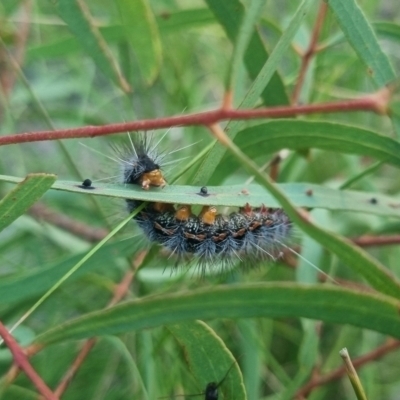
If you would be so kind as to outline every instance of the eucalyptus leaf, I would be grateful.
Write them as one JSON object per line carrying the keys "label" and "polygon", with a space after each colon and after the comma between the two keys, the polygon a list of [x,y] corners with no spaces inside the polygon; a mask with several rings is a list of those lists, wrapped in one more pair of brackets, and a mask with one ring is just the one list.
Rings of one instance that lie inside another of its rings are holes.
{"label": "eucalyptus leaf", "polygon": [[[262,186],[255,184],[243,185],[207,186],[207,195],[202,195],[199,187],[174,185],[162,188],[156,188],[146,191],[135,185],[127,185],[96,183],[91,190],[83,188],[79,182],[56,181],[50,189],[90,195],[112,197],[123,199],[132,199],[153,202],[162,202],[176,204],[207,205],[241,207],[247,203],[254,207],[259,207],[263,204],[272,208],[280,208],[279,202]],[[375,193],[371,193],[336,189],[308,183],[288,183],[278,185],[295,205],[300,207],[359,212],[384,216],[400,217],[400,199]],[[12,182],[16,183],[21,181],[21,178],[0,175],[0,181]]]}
{"label": "eucalyptus leaf", "polygon": [[52,185],[56,179],[56,175],[46,174],[42,174],[30,174],[25,178],[20,180],[16,187],[4,197],[0,202],[0,231],[9,225],[20,216],[26,212]]}
{"label": "eucalyptus leaf", "polygon": [[320,320],[328,323],[349,324],[400,338],[400,321],[399,316],[400,302],[394,298],[379,294],[357,291],[336,287],[273,282],[269,283],[230,285],[149,297],[131,301],[103,310],[93,312],[66,322],[53,328],[37,337],[36,343],[44,345],[96,336],[118,334],[196,319],[235,318],[275,318],[302,317]]}

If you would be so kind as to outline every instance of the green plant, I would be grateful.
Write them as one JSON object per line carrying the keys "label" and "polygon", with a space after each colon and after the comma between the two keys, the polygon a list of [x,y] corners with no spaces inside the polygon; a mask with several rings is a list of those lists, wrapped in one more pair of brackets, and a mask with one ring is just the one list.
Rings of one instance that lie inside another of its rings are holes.
{"label": "green plant", "polygon": [[[352,386],[337,382],[346,372],[340,365],[339,350],[345,345],[356,358],[355,367],[364,366],[359,377],[369,398],[396,398],[399,371],[392,353],[376,364],[377,359],[400,347],[399,296],[399,210],[397,169],[400,165],[400,127],[396,73],[400,64],[395,52],[400,40],[400,25],[393,21],[378,21],[386,6],[395,15],[395,2],[383,6],[377,1],[361,2],[362,10],[354,0],[278,2],[205,0],[188,4],[170,1],[122,0],[111,2],[68,0],[35,3],[28,1],[1,3],[0,59],[5,61],[1,73],[1,179],[4,197],[0,204],[1,250],[0,333],[10,350],[0,348],[1,394],[4,398],[37,398],[36,389],[46,398],[81,399],[153,399],[173,393],[199,393],[211,381],[221,381],[237,356],[242,372],[234,366],[219,389],[224,399],[353,398]],[[284,208],[301,233],[300,258],[287,257],[248,271],[239,266],[230,274],[207,273],[202,279],[183,266],[171,276],[175,262],[146,243],[129,237],[139,233],[120,199],[133,194],[139,200],[241,207],[246,202]],[[161,145],[171,149],[183,147],[182,154],[186,157],[168,177],[169,186],[160,191],[106,184],[95,180],[115,175],[116,166],[90,148],[111,156],[109,145],[124,141],[123,131],[170,129]],[[78,187],[85,178],[93,179],[96,191]],[[195,194],[206,184],[212,198]],[[5,326],[19,325],[9,336]],[[258,184],[244,183],[252,175]],[[122,210],[113,220],[106,216]],[[308,262],[325,271],[321,275]]]}

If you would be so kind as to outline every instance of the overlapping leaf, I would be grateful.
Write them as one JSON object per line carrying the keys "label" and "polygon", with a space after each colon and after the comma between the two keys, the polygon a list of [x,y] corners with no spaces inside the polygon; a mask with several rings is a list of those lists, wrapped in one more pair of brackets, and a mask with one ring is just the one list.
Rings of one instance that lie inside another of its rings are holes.
{"label": "overlapping leaf", "polygon": [[35,342],[47,345],[58,342],[81,339],[100,335],[116,334],[197,319],[265,317],[269,318],[304,317],[332,323],[347,324],[372,330],[400,338],[400,321],[399,316],[400,302],[387,296],[328,286],[303,286],[291,283],[263,283],[251,285],[235,285],[157,296],[127,302],[105,310],[97,311],[75,319],[53,328],[39,336]]}

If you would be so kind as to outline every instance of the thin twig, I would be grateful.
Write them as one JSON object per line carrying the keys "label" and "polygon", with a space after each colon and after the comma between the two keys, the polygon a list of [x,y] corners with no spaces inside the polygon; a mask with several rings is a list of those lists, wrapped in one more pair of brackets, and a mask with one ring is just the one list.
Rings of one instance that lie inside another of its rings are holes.
{"label": "thin twig", "polygon": [[92,349],[97,342],[97,338],[91,338],[84,343],[78,354],[58,385],[54,392],[59,398],[65,392],[68,386],[85,360]]}
{"label": "thin twig", "polygon": [[[295,398],[299,399],[307,396],[313,390],[318,387],[339,379],[346,375],[346,369],[343,365],[335,370],[329,373],[322,376],[318,376],[314,377],[304,386],[297,392]],[[368,353],[353,360],[353,365],[356,369],[361,367],[371,362],[379,359],[388,353],[392,352],[400,347],[400,341],[390,338],[386,343]]]}
{"label": "thin twig", "polygon": [[42,379],[36,372],[30,363],[27,356],[10,333],[8,331],[0,320],[0,336],[3,338],[4,342],[10,350],[13,356],[14,364],[24,371],[27,376],[37,388],[38,392],[42,394],[46,400],[58,400],[58,397],[53,393]]}
{"label": "thin twig", "polygon": [[166,128],[177,126],[191,126],[200,125],[209,126],[218,122],[226,120],[241,120],[275,118],[292,117],[299,114],[329,113],[359,111],[369,111],[381,114],[387,114],[388,110],[388,103],[390,99],[391,93],[389,89],[385,88],[379,91],[369,95],[356,99],[306,105],[286,106],[280,106],[276,107],[244,110],[219,109],[201,113],[182,115],[177,116],[136,121],[98,126],[89,126],[77,128],[19,133],[20,134],[5,135],[0,137],[0,145],[52,140],[100,136],[130,131],[143,131]]}
{"label": "thin twig", "polygon": [[367,400],[366,394],[358,375],[356,370],[353,364],[348,351],[347,348],[343,348],[339,353],[343,360],[345,369],[358,400]]}
{"label": "thin twig", "polygon": [[351,239],[354,243],[361,247],[382,246],[389,245],[400,244],[400,235],[396,235],[380,236],[365,235],[358,238],[355,238]]}
{"label": "thin twig", "polygon": [[40,203],[37,203],[29,209],[28,213],[36,219],[45,221],[67,231],[92,243],[96,243],[104,238],[109,233],[106,229],[98,228],[94,228],[55,211]]}
{"label": "thin twig", "polygon": [[272,159],[269,164],[270,168],[270,174],[269,174],[272,181],[276,182],[278,180],[279,174],[279,167],[282,160],[282,158],[280,154],[280,152],[277,152]]}
{"label": "thin twig", "polygon": [[302,59],[300,70],[294,90],[292,96],[292,104],[297,104],[299,98],[306,74],[309,65],[312,58],[316,52],[318,40],[328,8],[328,4],[324,1],[322,1],[319,9],[316,21],[311,37],[309,45],[307,49],[304,53]]}

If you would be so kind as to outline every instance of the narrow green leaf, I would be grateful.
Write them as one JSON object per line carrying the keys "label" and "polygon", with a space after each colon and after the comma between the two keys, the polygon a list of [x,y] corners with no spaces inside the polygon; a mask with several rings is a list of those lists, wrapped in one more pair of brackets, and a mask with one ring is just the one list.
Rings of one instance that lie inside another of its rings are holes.
{"label": "narrow green leaf", "polygon": [[377,38],[370,24],[355,0],[327,0],[327,1],[347,39],[359,57],[366,66],[368,72],[379,87],[383,86],[394,80],[396,76],[387,56],[382,50],[377,40]]}
{"label": "narrow green leaf", "polygon": [[[231,42],[235,44],[240,28],[244,13],[244,8],[242,3],[238,0],[223,1],[215,0],[205,0],[208,6],[215,16],[215,17],[222,26]],[[269,56],[269,55],[258,32],[255,30],[250,39],[250,42],[245,53],[244,58],[245,65],[250,77],[255,79]],[[270,106],[282,104],[290,104],[283,81],[276,71],[273,75],[261,94],[262,99],[264,104]]]}
{"label": "narrow green leaf", "polygon": [[[160,189],[154,188],[150,191],[145,191],[134,185],[128,188],[124,185],[116,185],[97,183],[94,190],[81,189],[78,182],[58,181],[50,189],[86,194],[127,199],[132,199],[153,202],[162,202],[175,204],[207,205],[241,207],[248,203],[255,207],[265,204],[271,207],[280,207],[279,202],[263,187],[258,184],[222,186],[207,186],[209,196],[200,196],[198,187],[173,185]],[[345,191],[308,183],[288,183],[278,185],[290,200],[298,207],[317,208],[357,212],[364,212],[370,214],[395,217],[400,217],[399,199],[379,194],[353,191]],[[0,175],[0,181],[19,182],[21,178],[10,177]]]}
{"label": "narrow green leaf", "polygon": [[199,385],[199,393],[203,392],[207,384],[211,382],[220,382],[224,377],[228,373],[223,383],[219,389],[223,394],[225,398],[233,400],[246,400],[246,395],[242,375],[237,365],[232,367],[235,360],[229,350],[217,334],[209,327],[201,321],[196,321],[192,322],[184,322],[173,325],[168,325],[167,328],[176,339],[182,348],[187,362],[191,371]]}
{"label": "narrow green leaf", "polygon": [[[303,0],[296,11],[286,30],[281,37],[266,62],[258,73],[239,108],[250,108],[254,107],[262,93],[266,88],[276,70],[278,65],[291,43],[302,22],[310,9],[317,0]],[[200,165],[197,172],[193,183],[202,186],[209,181],[225,153],[226,149],[220,144],[215,141],[213,146]],[[226,126],[226,132],[232,141],[236,135],[243,127],[243,121],[232,121]]]}
{"label": "narrow green leaf", "polygon": [[169,13],[167,17],[163,15],[159,16],[156,16],[157,23],[161,34],[176,32],[182,29],[188,30],[194,27],[199,27],[215,23],[215,19],[213,15],[208,8],[192,8],[190,9],[185,9],[174,12]]}
{"label": "narrow green leaf", "polygon": [[[273,120],[245,129],[238,133],[234,141],[237,146],[251,159],[273,153],[284,148],[295,150],[314,148],[373,157],[384,162],[400,167],[400,144],[392,138],[369,130],[349,125],[319,121],[306,121],[281,119]],[[232,169],[235,164],[233,155],[227,153],[218,168],[219,179],[212,180],[212,183],[219,183],[221,178],[228,173],[232,174]]]}
{"label": "narrow green leaf", "polygon": [[353,244],[347,239],[325,229],[306,222],[301,228],[311,237],[323,245],[327,249],[338,256],[347,266],[365,279],[372,287],[381,292],[395,297],[400,299],[400,282],[398,278],[380,262],[371,256],[365,251]]}
{"label": "narrow green leaf", "polygon": [[239,74],[242,64],[242,60],[256,25],[258,19],[259,19],[262,9],[265,4],[265,0],[252,0],[248,6],[248,8],[244,14],[242,23],[237,36],[232,56],[232,60],[230,64],[230,70],[228,76],[228,90],[234,90],[236,81],[239,79]]}
{"label": "narrow green leaf", "polygon": [[57,326],[37,337],[36,342],[45,345],[68,340],[75,340],[96,336],[116,334],[197,319],[269,317],[270,318],[302,317],[320,320],[331,323],[348,324],[400,338],[400,320],[399,316],[400,302],[388,296],[355,291],[338,287],[306,285],[273,282],[247,285],[230,285],[178,293],[129,301],[111,308],[94,312]]}
{"label": "narrow green leaf", "polygon": [[131,44],[136,55],[139,66],[143,77],[147,84],[153,83],[159,72],[161,65],[161,43],[155,19],[147,0],[116,0],[120,11],[122,22],[127,34],[128,39]]}
{"label": "narrow green leaf", "polygon": [[[194,27],[209,25],[216,22],[209,9],[201,8],[179,11],[169,14],[168,18],[156,17],[157,24],[161,36],[177,32],[181,30],[188,30]],[[26,58],[30,61],[34,61],[38,59],[57,57],[66,57],[66,55],[76,52],[81,48],[76,37],[69,37],[60,39],[52,38],[51,41],[29,47],[26,51]],[[119,25],[111,25],[99,28],[101,35],[105,38],[108,43],[116,43],[126,38],[126,31],[124,27]]]}
{"label": "narrow green leaf", "polygon": [[67,24],[69,29],[76,37],[79,43],[85,51],[93,60],[99,69],[110,79],[118,84],[126,92],[130,91],[129,85],[124,78],[112,53],[97,27],[93,22],[86,4],[81,0],[59,0],[56,7],[61,17]]}
{"label": "narrow green leaf", "polygon": [[[254,400],[259,399],[263,384],[263,371],[264,349],[269,349],[271,344],[272,328],[273,321],[271,320],[261,322],[254,319],[240,319],[235,324],[235,330],[239,340],[235,347],[239,346],[241,355],[240,358],[242,368],[243,378],[246,390],[247,396],[250,400]],[[263,332],[266,336],[263,335],[262,340],[259,340],[259,333],[260,325],[264,326]]]}
{"label": "narrow green leaf", "polygon": [[44,174],[37,173],[39,174],[30,174],[24,179],[19,182],[17,186],[0,201],[0,231],[9,225],[20,216],[26,212],[52,185],[56,179],[56,175]]}
{"label": "narrow green leaf", "polygon": [[7,386],[8,386],[4,388],[4,395],[3,397],[3,392],[0,392],[0,399],[3,400],[9,399],[18,400],[37,400],[38,398],[38,394],[34,390],[26,389],[20,386],[14,385]]}
{"label": "narrow green leaf", "polygon": [[400,25],[393,22],[385,21],[379,21],[372,24],[374,29],[376,30],[377,34],[386,38],[394,40],[398,42],[400,41]]}
{"label": "narrow green leaf", "polygon": [[52,285],[50,289],[45,292],[29,309],[14,325],[11,329],[11,331],[15,329],[18,326],[26,319],[48,298],[66,281],[73,275],[94,255],[120,230],[144,207],[145,203],[141,203],[143,204],[137,208],[126,218],[121,222],[105,237],[98,243],[88,252],[74,265],[58,280]]}
{"label": "narrow green leaf", "polygon": [[[378,36],[378,40],[383,38],[390,39],[396,41],[400,41],[400,25],[392,22],[384,21],[378,21],[376,22],[372,22],[371,25],[373,29]],[[324,41],[320,43],[321,48],[324,51],[331,47],[342,43],[346,41],[346,38],[343,32],[339,32],[334,35],[328,38]]]}
{"label": "narrow green leaf", "polygon": [[363,171],[350,178],[343,183],[338,187],[342,190],[346,189],[350,187],[355,183],[361,180],[367,176],[372,174],[378,170],[385,163],[382,161],[378,161],[364,169]]}
{"label": "narrow green leaf", "polygon": [[124,364],[124,370],[126,373],[131,394],[138,393],[138,387],[140,387],[141,393],[141,400],[152,400],[149,396],[145,385],[143,381],[143,377],[137,365],[137,361],[125,341],[117,337],[113,336],[107,336],[102,338],[102,340],[112,346],[118,353],[121,357]]}
{"label": "narrow green leaf", "polygon": [[[92,190],[82,189],[78,182],[58,181],[53,184],[51,189],[78,193],[126,199],[132,199],[153,202],[162,202],[175,204],[207,205],[241,207],[248,203],[254,207],[264,204],[270,207],[280,207],[279,202],[262,186],[256,184],[223,186],[207,186],[209,196],[199,196],[200,187],[172,185],[162,189],[154,188],[150,191],[145,191],[133,184],[128,188],[124,185],[96,183],[96,187]],[[374,193],[341,190],[313,184],[303,183],[285,183],[277,185],[294,204],[299,207],[316,208],[357,212],[364,212],[370,214],[395,217],[400,217],[400,204],[397,198]],[[10,177],[0,175],[0,181],[19,182],[21,178]]]}

